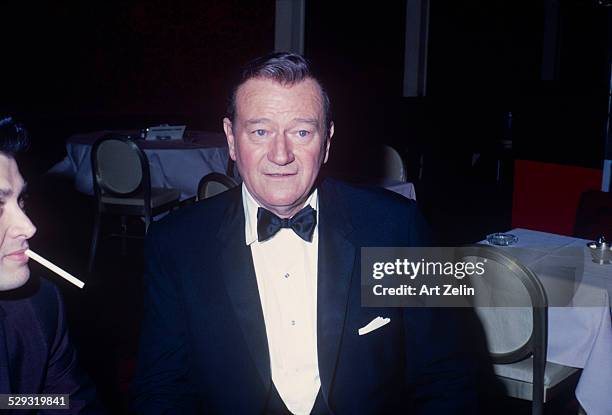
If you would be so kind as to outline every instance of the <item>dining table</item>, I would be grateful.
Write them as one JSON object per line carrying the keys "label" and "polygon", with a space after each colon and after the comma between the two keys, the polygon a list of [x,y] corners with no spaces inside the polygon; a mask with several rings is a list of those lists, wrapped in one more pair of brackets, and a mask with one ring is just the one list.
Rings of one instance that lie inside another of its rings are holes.
{"label": "dining table", "polygon": [[380,185],[388,190],[389,190],[401,195],[409,199],[417,200],[415,187],[413,183],[405,181],[393,180],[383,180]]}
{"label": "dining table", "polygon": [[94,143],[100,138],[110,134],[134,137],[137,144],[145,153],[149,162],[151,182],[152,187],[173,188],[179,190],[181,201],[195,196],[200,179],[205,175],[212,172],[227,173],[229,156],[225,135],[221,133],[206,131],[189,130],[185,132],[183,139],[165,140],[154,139],[150,140],[140,139],[140,132],[136,130],[105,130],[75,134],[69,137],[66,142],[66,157],[47,172],[73,178],[76,190],[84,194],[93,195],[93,189],[91,159],[91,151]]}
{"label": "dining table", "polygon": [[611,315],[612,281],[612,264],[601,264],[594,262],[587,246],[587,240],[561,235],[519,228],[506,232],[517,237],[517,242],[509,247],[499,247],[507,250],[540,278],[549,299],[547,361],[563,365],[582,369],[575,393],[577,399],[588,415],[612,415],[612,319]]}

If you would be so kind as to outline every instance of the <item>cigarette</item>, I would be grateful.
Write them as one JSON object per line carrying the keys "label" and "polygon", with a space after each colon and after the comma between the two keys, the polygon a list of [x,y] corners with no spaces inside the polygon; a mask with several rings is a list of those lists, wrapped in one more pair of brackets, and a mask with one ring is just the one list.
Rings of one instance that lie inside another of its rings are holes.
{"label": "cigarette", "polygon": [[78,279],[59,267],[37,254],[29,249],[24,252],[28,257],[34,260],[49,269],[78,287],[83,289],[84,282]]}

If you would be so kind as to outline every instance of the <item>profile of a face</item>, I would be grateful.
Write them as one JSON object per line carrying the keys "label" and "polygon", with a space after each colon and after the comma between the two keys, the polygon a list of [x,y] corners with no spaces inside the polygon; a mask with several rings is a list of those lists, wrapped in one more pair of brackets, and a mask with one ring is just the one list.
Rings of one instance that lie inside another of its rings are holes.
{"label": "profile of a face", "polygon": [[234,123],[226,117],[223,122],[229,148],[230,156],[236,163],[247,189],[260,205],[282,217],[290,217],[299,211],[308,197],[322,165],[327,161],[329,150],[329,140],[333,134],[333,124],[327,140],[322,96],[320,88],[317,82],[309,78],[292,85],[284,85],[269,79],[255,78],[247,81],[240,86],[236,95],[236,113]]}
{"label": "profile of a face", "polygon": [[29,277],[28,258],[24,252],[28,247],[28,239],[32,237],[37,230],[25,213],[22,196],[25,184],[17,166],[15,159],[0,152],[0,291],[10,290],[21,286],[26,283]]}

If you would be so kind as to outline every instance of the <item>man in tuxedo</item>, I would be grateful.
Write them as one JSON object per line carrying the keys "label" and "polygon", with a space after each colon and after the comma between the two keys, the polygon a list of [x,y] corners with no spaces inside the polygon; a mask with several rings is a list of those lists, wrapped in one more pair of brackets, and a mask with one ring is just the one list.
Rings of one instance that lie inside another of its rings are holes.
{"label": "man in tuxedo", "polygon": [[[251,61],[233,92],[228,118],[222,120],[231,155],[244,181],[242,185],[182,210],[151,226],[146,240],[145,309],[137,373],[134,383],[134,410],[144,414],[288,414],[385,414],[411,413],[434,414],[476,413],[476,372],[471,348],[461,340],[462,325],[451,310],[416,308],[362,308],[360,298],[360,248],[370,246],[420,246],[426,244],[426,228],[414,202],[382,189],[374,191],[319,177],[320,167],[327,161],[334,129],[328,96],[301,55],[277,53]],[[383,318],[386,323],[360,336],[359,329]]]}
{"label": "man in tuxedo", "polygon": [[[76,353],[69,340],[62,302],[57,288],[49,282],[30,277],[26,252],[29,240],[37,230],[24,211],[23,193],[26,187],[13,156],[28,144],[26,131],[9,117],[0,119],[0,394],[69,394],[69,408],[43,413],[84,414],[102,414],[103,410],[96,399],[95,388],[91,382],[77,367]],[[14,413],[31,413],[15,407]]]}

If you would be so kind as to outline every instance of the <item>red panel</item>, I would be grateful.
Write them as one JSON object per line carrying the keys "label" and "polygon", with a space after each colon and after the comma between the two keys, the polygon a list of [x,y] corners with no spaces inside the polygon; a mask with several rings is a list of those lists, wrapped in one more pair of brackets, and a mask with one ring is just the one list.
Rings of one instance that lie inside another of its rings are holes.
{"label": "red panel", "polygon": [[588,190],[597,190],[601,187],[602,170],[522,160],[516,160],[515,165],[514,192],[513,201],[512,224],[513,228],[519,227],[572,236],[576,213],[581,193]]}

